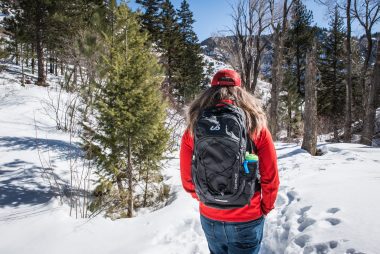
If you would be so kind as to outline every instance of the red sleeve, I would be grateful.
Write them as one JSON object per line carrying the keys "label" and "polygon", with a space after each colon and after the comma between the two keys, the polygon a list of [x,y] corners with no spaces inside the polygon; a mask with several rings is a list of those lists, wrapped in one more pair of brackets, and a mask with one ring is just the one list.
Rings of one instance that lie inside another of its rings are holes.
{"label": "red sleeve", "polygon": [[182,184],[185,191],[191,194],[193,198],[199,199],[196,194],[195,191],[195,187],[192,181],[191,166],[192,166],[193,144],[193,139],[187,130],[186,130],[182,137],[180,149],[180,169]]}
{"label": "red sleeve", "polygon": [[279,180],[277,164],[277,157],[273,141],[269,130],[265,128],[261,131],[259,136],[255,140],[255,144],[257,148],[258,152],[259,162],[259,168],[261,183],[261,193],[262,197],[261,202],[261,206],[262,212],[266,215],[274,208],[274,204],[276,199],[279,186]]}

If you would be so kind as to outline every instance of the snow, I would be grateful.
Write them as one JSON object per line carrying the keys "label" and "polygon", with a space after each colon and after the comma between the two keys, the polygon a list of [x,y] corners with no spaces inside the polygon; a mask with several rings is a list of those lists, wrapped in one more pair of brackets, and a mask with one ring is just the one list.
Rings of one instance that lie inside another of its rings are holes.
{"label": "snow", "polygon": [[215,72],[222,69],[231,69],[232,67],[230,65],[211,57],[204,54],[202,54],[203,60],[207,65],[210,64],[211,64],[215,71]]}
{"label": "snow", "polygon": [[380,206],[377,195],[380,187],[380,149],[356,144],[322,144],[318,146],[324,152],[323,156],[313,157],[294,144],[277,144],[281,185],[281,189],[277,201],[276,209],[269,215],[266,233],[268,240],[264,242],[268,249],[274,251],[270,253],[309,253],[350,253],[348,249],[354,249],[363,253],[380,253],[378,243],[380,239],[380,221],[376,218],[380,212]]}
{"label": "snow", "polygon": [[[141,211],[137,217],[112,221],[100,215],[91,219],[75,219],[75,216],[70,216],[67,201],[60,199],[55,190],[51,188],[45,171],[41,167],[37,149],[37,143],[44,159],[51,158],[54,169],[50,174],[56,174],[61,183],[67,183],[70,177],[69,168],[70,149],[77,149],[77,145],[70,142],[69,135],[55,129],[55,122],[43,111],[44,103],[48,98],[47,90],[52,95],[58,94],[53,86],[46,88],[29,85],[21,87],[19,83],[20,78],[17,66],[8,66],[10,71],[0,73],[0,253],[12,254],[17,253],[39,254],[50,253],[91,253],[95,254],[114,253],[160,254],[175,253],[209,253],[204,235],[200,224],[198,205],[182,188],[180,178],[178,152],[173,153],[171,158],[164,162],[164,181],[171,186],[171,196],[165,207],[154,211]],[[380,221],[377,217],[380,213],[380,149],[356,144],[336,144],[320,143],[319,148],[324,152],[324,156],[312,157],[296,144],[286,143],[276,143],[281,185],[275,208],[266,218],[265,233],[261,254],[334,253],[360,253],[375,254],[380,253]],[[39,141],[35,142],[35,124]],[[58,82],[56,78],[50,78],[50,83]]]}

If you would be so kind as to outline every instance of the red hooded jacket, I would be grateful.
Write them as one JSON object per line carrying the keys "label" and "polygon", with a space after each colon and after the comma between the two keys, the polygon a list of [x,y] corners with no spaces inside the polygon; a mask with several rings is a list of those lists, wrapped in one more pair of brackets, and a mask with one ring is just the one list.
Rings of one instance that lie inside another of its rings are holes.
{"label": "red hooded jacket", "polygon": [[[261,191],[257,191],[252,198],[249,206],[247,205],[241,208],[223,210],[209,207],[200,202],[200,213],[206,217],[214,220],[232,222],[244,222],[257,219],[263,215],[268,214],[274,207],[279,185],[279,181],[277,165],[277,157],[271,135],[268,129],[264,127],[258,135],[250,135],[256,146],[260,164],[259,168],[261,183]],[[195,191],[195,187],[192,181],[191,171],[191,167],[193,151],[193,138],[187,129],[182,137],[180,153],[180,166],[181,178],[184,189],[199,201],[199,199]]]}

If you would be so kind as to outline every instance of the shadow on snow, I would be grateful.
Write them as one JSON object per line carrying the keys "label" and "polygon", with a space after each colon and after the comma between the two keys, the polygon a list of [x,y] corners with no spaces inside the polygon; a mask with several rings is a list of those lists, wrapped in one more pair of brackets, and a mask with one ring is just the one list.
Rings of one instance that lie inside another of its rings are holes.
{"label": "shadow on snow", "polygon": [[8,148],[12,151],[19,150],[35,150],[40,149],[41,151],[52,150],[62,155],[58,158],[65,159],[69,159],[81,155],[81,150],[78,144],[71,144],[67,142],[61,140],[49,139],[45,139],[29,137],[18,137],[2,136],[0,139],[0,147],[4,147]]}
{"label": "shadow on snow", "polygon": [[[36,179],[40,179],[41,175],[44,174],[41,167],[36,166],[31,163],[16,159],[14,161],[0,165],[0,168],[8,167],[9,168],[20,168],[17,170],[0,170],[1,179],[0,182],[0,207],[11,206],[16,207],[22,205],[36,205],[49,202],[52,198],[58,195],[58,192],[48,186],[35,181]],[[49,172],[49,174],[54,174],[53,172]],[[54,177],[58,177],[55,174]],[[60,179],[61,182],[64,182]]]}

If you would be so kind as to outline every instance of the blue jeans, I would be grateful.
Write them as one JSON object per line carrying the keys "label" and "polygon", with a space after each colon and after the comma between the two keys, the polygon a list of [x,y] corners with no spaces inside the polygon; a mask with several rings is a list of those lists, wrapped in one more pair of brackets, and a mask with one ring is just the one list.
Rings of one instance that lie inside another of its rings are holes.
{"label": "blue jeans", "polygon": [[264,218],[263,216],[256,220],[245,222],[230,222],[216,221],[205,217],[201,215],[201,224],[207,239],[209,249],[212,254],[255,254],[259,253],[261,240],[262,241],[263,236]]}

